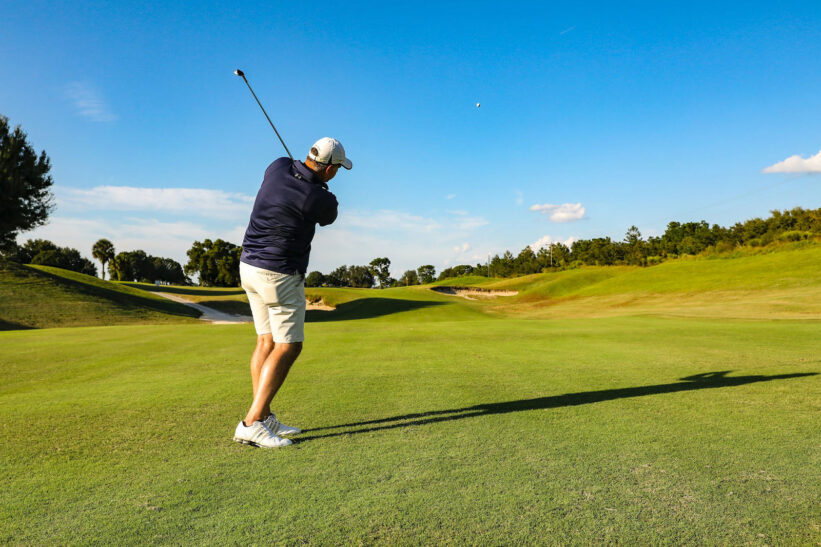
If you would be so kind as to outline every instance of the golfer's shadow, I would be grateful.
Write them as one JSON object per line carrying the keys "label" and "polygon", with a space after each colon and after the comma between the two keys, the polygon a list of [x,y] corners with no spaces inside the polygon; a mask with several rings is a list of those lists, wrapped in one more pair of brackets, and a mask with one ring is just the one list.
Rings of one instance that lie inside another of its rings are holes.
{"label": "golfer's shadow", "polygon": [[480,404],[468,407],[408,414],[373,420],[342,424],[305,430],[308,433],[346,428],[357,428],[352,430],[313,434],[300,438],[300,442],[311,440],[413,426],[484,416],[588,404],[633,397],[705,389],[731,387],[761,382],[812,376],[819,374],[814,372],[785,374],[768,376],[756,375],[733,377],[726,376],[732,371],[722,371],[698,374],[681,378],[678,382],[645,386],[582,392],[505,402]]}

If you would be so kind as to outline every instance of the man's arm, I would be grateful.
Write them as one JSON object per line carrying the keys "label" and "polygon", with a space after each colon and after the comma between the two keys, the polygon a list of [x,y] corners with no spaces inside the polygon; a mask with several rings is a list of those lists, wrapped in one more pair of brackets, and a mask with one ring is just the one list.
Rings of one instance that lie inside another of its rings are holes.
{"label": "man's arm", "polygon": [[338,203],[335,196],[331,192],[323,190],[315,190],[306,200],[304,213],[307,219],[317,222],[321,226],[325,226],[334,222],[338,214]]}

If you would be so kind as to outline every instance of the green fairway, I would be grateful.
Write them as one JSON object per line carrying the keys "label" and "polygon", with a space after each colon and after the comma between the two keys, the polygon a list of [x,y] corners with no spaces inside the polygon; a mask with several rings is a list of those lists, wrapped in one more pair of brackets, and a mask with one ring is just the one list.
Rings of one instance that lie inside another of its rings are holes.
{"label": "green fairway", "polygon": [[251,396],[247,362],[254,340],[252,326],[177,325],[0,332],[0,410],[4,485],[0,498],[0,541],[16,543],[150,543],[594,543],[813,544],[821,537],[821,322],[682,319],[643,317],[561,320],[525,320],[487,316],[468,300],[436,295],[413,306],[376,298],[348,309],[349,318],[308,323],[306,348],[273,406],[283,421],[307,429],[295,446],[277,450],[252,449],[230,440]]}
{"label": "green fairway", "polygon": [[305,428],[294,446],[277,450],[254,449],[231,442],[233,430],[250,400],[248,361],[255,337],[252,325],[208,325],[169,314],[171,304],[146,291],[170,292],[201,303],[247,313],[245,294],[238,288],[217,289],[109,283],[55,269],[8,267],[0,318],[13,327],[22,295],[51,290],[55,304],[39,298],[37,306],[57,311],[64,302],[63,321],[187,321],[191,324],[127,325],[0,332],[0,411],[4,488],[0,496],[0,541],[16,543],[446,543],[465,544],[585,543],[815,544],[821,537],[821,247],[811,246],[730,259],[677,260],[650,268],[588,268],[502,280],[461,278],[444,283],[519,291],[515,296],[473,300],[435,292],[424,286],[381,290],[325,288],[308,289],[309,298],[336,307],[333,311],[308,311],[306,348],[273,405],[283,422]]}

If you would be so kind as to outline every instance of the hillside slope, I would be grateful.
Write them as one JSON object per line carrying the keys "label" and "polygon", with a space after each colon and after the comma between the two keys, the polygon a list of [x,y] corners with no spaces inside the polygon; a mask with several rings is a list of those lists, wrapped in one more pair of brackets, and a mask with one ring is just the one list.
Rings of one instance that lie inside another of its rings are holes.
{"label": "hillside slope", "polygon": [[821,319],[821,246],[808,246],[777,250],[773,252],[721,258],[682,258],[646,268],[626,266],[592,267],[499,280],[473,277],[443,280],[436,285],[473,286],[494,290],[517,290],[518,295],[487,301],[487,311],[530,317],[588,317],[649,314],[660,315],[765,319]]}
{"label": "hillside slope", "polygon": [[175,303],[144,291],[58,268],[42,266],[25,266],[10,262],[0,262],[0,330],[58,327],[170,322],[189,322],[198,316],[199,312],[182,304]]}

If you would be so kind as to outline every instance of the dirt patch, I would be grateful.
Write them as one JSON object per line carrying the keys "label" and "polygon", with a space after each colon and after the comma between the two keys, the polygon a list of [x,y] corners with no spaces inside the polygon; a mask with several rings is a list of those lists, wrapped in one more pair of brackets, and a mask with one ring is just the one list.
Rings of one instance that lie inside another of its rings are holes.
{"label": "dirt patch", "polygon": [[484,299],[490,299],[498,297],[518,295],[518,291],[493,290],[476,287],[442,286],[437,287],[430,287],[433,291],[444,294],[458,296],[471,300]]}

